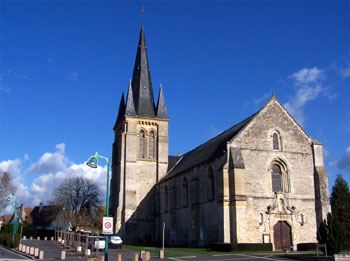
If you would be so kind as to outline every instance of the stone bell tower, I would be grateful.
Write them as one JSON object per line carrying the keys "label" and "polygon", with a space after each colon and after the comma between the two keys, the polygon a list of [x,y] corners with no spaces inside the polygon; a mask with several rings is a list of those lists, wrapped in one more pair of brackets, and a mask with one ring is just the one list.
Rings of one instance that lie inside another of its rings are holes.
{"label": "stone bell tower", "polygon": [[137,51],[132,80],[129,84],[126,102],[122,93],[117,119],[113,129],[115,134],[113,146],[112,161],[112,173],[110,203],[110,211],[115,220],[115,232],[127,243],[134,243],[151,244],[155,239],[156,226],[155,221],[156,193],[156,183],[166,175],[168,164],[168,124],[169,120],[161,86],[159,93],[157,105],[155,107],[151,77],[148,61],[144,30],[142,25]]}

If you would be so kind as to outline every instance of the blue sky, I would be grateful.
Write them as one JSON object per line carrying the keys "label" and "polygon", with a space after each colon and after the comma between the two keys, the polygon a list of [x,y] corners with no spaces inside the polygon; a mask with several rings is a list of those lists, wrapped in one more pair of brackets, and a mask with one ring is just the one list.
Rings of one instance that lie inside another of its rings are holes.
{"label": "blue sky", "polygon": [[[329,176],[330,188],[334,183],[336,175],[340,171],[349,183],[350,171],[350,2],[303,2],[269,1],[263,2],[215,1],[161,1],[157,2],[147,1],[120,2],[116,1],[1,1],[0,6],[1,11],[0,72],[0,169],[11,171],[18,188],[17,196],[20,202],[32,205],[50,200],[49,192],[65,177],[73,175],[83,175],[96,179],[104,189],[106,167],[101,167],[93,172],[82,164],[96,151],[105,156],[110,156],[113,139],[113,128],[117,114],[121,93],[126,92],[132,73],[141,23],[144,24],[155,99],[162,83],[170,120],[169,129],[169,154],[185,153],[257,111],[267,102],[273,92],[312,138],[321,141],[324,146],[325,165]],[[145,11],[144,17],[139,16],[142,6]]]}

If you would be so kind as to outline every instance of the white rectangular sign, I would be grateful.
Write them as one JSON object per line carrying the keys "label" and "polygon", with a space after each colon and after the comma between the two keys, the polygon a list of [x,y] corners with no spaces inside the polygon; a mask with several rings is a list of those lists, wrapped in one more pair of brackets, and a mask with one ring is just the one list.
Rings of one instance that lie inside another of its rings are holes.
{"label": "white rectangular sign", "polygon": [[113,217],[103,217],[103,234],[108,235],[113,234]]}

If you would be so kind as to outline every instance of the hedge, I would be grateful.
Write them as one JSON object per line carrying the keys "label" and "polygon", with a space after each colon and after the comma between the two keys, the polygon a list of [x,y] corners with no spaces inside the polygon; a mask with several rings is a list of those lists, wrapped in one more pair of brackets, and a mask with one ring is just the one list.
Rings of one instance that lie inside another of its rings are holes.
{"label": "hedge", "polygon": [[315,251],[317,247],[317,243],[300,243],[298,244],[297,245],[297,250],[300,251]]}
{"label": "hedge", "polygon": [[239,244],[225,243],[216,242],[211,244],[211,249],[215,251],[230,252],[250,251],[272,251],[273,247],[272,248],[272,243],[237,243]]}
{"label": "hedge", "polygon": [[17,248],[19,244],[20,239],[20,235],[18,234],[15,235],[14,243],[12,243],[12,233],[1,233],[0,236],[0,244],[10,248]]}

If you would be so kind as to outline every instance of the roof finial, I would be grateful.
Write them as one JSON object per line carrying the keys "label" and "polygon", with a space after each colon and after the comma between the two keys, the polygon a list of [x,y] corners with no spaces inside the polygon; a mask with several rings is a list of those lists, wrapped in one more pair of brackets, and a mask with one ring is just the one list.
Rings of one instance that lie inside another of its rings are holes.
{"label": "roof finial", "polygon": [[272,92],[272,97],[275,97],[275,92]]}

